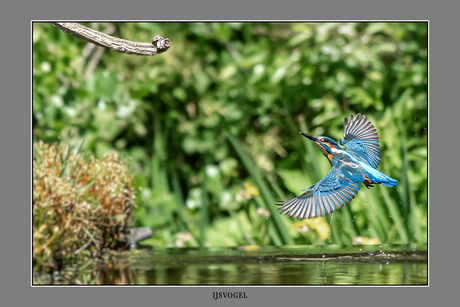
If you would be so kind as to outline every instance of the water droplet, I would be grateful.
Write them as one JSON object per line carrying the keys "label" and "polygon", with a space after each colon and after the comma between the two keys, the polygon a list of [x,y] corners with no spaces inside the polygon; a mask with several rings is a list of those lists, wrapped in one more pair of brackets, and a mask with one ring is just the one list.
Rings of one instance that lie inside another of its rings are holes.
{"label": "water droplet", "polygon": [[371,228],[368,228],[368,231],[371,231]]}
{"label": "water droplet", "polygon": [[322,255],[323,259],[325,256],[326,255]]}

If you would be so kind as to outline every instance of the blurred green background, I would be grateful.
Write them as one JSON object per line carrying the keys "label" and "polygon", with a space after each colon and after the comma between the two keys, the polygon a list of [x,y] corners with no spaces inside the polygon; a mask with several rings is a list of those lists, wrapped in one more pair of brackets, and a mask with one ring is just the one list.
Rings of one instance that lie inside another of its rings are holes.
{"label": "blurred green background", "polygon": [[[171,48],[165,53],[151,57],[128,55],[101,48],[69,35],[46,23],[33,23],[33,141],[59,142],[77,147],[85,140],[83,148],[99,157],[114,150],[133,158],[132,168],[139,190],[136,199],[138,208],[133,214],[135,226],[150,226],[155,235],[145,242],[154,246],[226,246],[249,245],[385,243],[427,243],[427,23],[141,23],[83,24],[117,37],[147,43],[157,34],[171,39]],[[331,166],[314,144],[299,135],[299,131],[340,139],[343,133],[343,119],[351,113],[363,113],[370,119],[379,133],[381,161],[378,169],[399,182],[395,188],[377,187],[367,190],[363,186],[354,201],[329,216],[302,222],[279,215],[275,203],[301,194],[301,190],[311,186],[327,174]]]}

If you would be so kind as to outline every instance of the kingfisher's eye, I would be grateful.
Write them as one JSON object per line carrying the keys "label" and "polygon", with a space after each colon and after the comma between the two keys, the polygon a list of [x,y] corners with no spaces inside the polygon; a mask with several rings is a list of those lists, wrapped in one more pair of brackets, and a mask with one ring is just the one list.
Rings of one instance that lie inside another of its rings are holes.
{"label": "kingfisher's eye", "polygon": [[329,142],[329,140],[328,139],[324,139],[324,142]]}

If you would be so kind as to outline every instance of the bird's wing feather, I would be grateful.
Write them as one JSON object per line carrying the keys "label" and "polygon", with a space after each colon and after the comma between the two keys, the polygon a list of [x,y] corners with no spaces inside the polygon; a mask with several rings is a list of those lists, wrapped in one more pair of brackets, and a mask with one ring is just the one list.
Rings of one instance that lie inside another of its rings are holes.
{"label": "bird's wing feather", "polygon": [[311,187],[303,194],[293,199],[282,202],[278,204],[278,210],[283,210],[280,214],[288,213],[287,216],[302,219],[308,219],[326,215],[345,205],[347,203],[354,199],[359,189],[359,183],[351,180],[339,171],[341,162],[338,162],[321,181]]}
{"label": "bird's wing feather", "polygon": [[[369,120],[365,116],[358,113],[354,118],[352,113],[349,119],[345,117],[344,124],[344,139],[347,152],[357,157],[363,157],[363,154],[367,153],[368,162],[372,167],[377,168],[379,164],[379,141],[377,131]],[[363,144],[364,150],[362,147]]]}

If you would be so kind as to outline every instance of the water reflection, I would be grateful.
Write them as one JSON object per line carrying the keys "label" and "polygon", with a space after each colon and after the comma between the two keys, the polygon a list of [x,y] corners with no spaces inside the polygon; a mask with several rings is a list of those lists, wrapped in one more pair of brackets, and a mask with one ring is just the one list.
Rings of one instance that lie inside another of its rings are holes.
{"label": "water reflection", "polygon": [[35,273],[33,277],[33,285],[61,285],[65,284],[84,285],[134,285],[135,283],[133,272],[128,261],[124,260],[120,260],[117,262],[112,262],[102,265],[98,265],[90,269],[79,270],[74,267],[65,267],[62,271],[51,274],[41,274]]}
{"label": "water reflection", "polygon": [[[136,285],[294,285],[427,285],[427,257],[426,246],[384,246],[381,252],[377,246],[324,246],[320,249],[316,246],[261,247],[257,250],[247,250],[223,248],[189,249],[156,249],[140,252],[132,257],[128,264],[117,264],[86,272],[73,272],[74,279],[64,278],[70,274],[64,271],[59,274],[60,279],[54,280],[54,284],[64,283],[69,284],[113,284]],[[42,281],[36,283],[50,283]]]}

